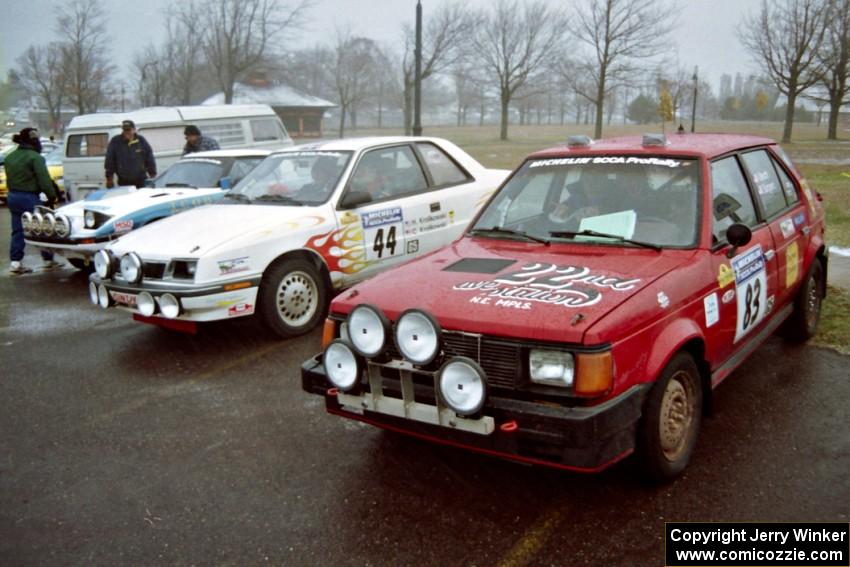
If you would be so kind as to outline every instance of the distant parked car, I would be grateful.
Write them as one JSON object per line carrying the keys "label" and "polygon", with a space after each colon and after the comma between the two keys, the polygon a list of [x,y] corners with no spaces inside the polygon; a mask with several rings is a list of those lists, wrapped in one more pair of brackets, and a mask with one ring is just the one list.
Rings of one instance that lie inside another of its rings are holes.
{"label": "distant parked car", "polygon": [[115,306],[131,311],[137,320],[193,332],[199,322],[246,316],[258,312],[271,331],[283,337],[305,333],[321,322],[332,292],[453,241],[505,177],[508,171],[486,169],[454,144],[436,138],[382,137],[323,142],[274,152],[218,204],[189,212],[126,236],[97,254],[90,286],[90,300],[104,308]]}
{"label": "distant parked car", "polygon": [[323,397],[329,413],[448,445],[519,461],[587,472],[597,472],[634,453],[650,478],[667,480],[683,472],[695,446],[704,405],[716,387],[776,330],[792,341],[804,341],[815,333],[826,288],[827,256],[823,207],[776,142],[751,135],[683,135],[588,140],[577,139],[570,145],[532,154],[511,176],[456,243],[359,285],[334,299],[325,328],[325,350],[302,365],[302,389]]}
{"label": "distant parked car", "polygon": [[92,258],[97,251],[133,230],[181,211],[217,201],[222,198],[231,184],[240,180],[269,154],[268,150],[241,150],[221,150],[189,154],[173,165],[152,181],[152,187],[138,189],[130,187],[118,188],[90,193],[85,200],[76,201],[55,210],[40,208],[33,214],[25,213],[22,219],[27,243],[35,247],[50,250],[63,256],[77,269],[88,270],[92,268]]}
{"label": "distant parked car", "polygon": [[[64,189],[62,161],[62,144],[42,141],[42,155],[44,156],[50,176],[60,189],[60,201],[64,200],[65,196]],[[3,165],[6,155],[18,147],[15,143],[0,148],[0,203],[5,204],[8,197],[7,179]]]}

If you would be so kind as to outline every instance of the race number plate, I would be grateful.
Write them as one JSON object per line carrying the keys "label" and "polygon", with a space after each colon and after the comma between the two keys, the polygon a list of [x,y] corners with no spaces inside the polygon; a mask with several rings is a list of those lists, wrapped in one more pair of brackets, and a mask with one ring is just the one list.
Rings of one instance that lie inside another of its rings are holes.
{"label": "race number plate", "polygon": [[364,231],[364,236],[367,261],[378,261],[405,253],[404,240],[403,215],[401,206],[362,213],[361,218]]}
{"label": "race number plate", "polygon": [[731,262],[735,275],[737,306],[737,312],[736,333],[733,341],[737,342],[759,324],[765,316],[767,311],[767,287],[766,264],[761,246],[759,245],[733,258]]}

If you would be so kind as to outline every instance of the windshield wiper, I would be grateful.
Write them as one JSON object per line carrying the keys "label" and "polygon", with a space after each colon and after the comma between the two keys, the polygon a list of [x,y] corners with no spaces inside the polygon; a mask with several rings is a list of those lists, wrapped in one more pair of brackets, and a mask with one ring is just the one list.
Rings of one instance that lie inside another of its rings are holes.
{"label": "windshield wiper", "polygon": [[656,251],[662,251],[662,247],[658,245],[646,242],[629,239],[619,235],[600,232],[593,230],[586,229],[579,231],[553,231],[549,233],[551,237],[560,238],[573,238],[576,236],[589,236],[614,239],[622,242],[652,249]]}
{"label": "windshield wiper", "polygon": [[172,183],[166,183],[165,187],[168,188],[190,188],[197,189],[197,187],[193,185],[185,183],[179,183],[176,182]]}
{"label": "windshield wiper", "polygon": [[520,237],[527,240],[549,245],[550,241],[546,239],[531,235],[525,232],[498,226],[494,226],[490,228],[475,228],[469,231],[469,234],[502,234]]}
{"label": "windshield wiper", "polygon": [[244,201],[250,204],[251,200],[248,196],[241,193],[233,192],[229,192],[224,195],[224,197],[236,201]]}
{"label": "windshield wiper", "polygon": [[266,194],[255,198],[254,201],[278,202],[300,206],[304,204],[303,203],[291,197],[283,195],[274,195]]}

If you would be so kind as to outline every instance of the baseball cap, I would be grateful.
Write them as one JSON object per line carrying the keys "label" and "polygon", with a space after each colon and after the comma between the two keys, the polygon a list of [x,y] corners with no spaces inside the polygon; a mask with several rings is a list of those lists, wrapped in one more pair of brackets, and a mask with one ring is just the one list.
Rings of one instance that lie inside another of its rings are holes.
{"label": "baseball cap", "polygon": [[133,121],[131,120],[124,120],[121,125],[122,129],[122,130],[126,130],[135,129],[135,125]]}

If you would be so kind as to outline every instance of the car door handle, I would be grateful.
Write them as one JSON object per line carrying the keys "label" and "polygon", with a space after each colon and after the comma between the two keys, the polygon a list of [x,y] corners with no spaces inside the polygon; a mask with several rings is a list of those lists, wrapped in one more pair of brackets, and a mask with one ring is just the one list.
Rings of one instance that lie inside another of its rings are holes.
{"label": "car door handle", "polygon": [[765,260],[769,261],[773,259],[775,255],[775,250],[771,249],[767,250],[764,254]]}

